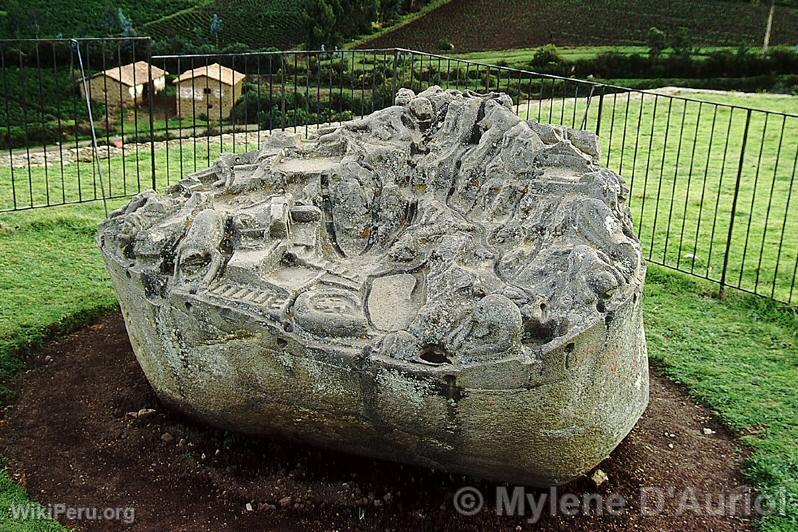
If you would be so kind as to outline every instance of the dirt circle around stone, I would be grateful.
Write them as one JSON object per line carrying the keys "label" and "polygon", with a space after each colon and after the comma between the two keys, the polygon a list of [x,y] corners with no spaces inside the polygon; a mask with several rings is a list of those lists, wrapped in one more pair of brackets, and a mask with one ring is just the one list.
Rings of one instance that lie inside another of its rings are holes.
{"label": "dirt circle around stone", "polygon": [[[693,402],[682,389],[652,371],[650,406],[633,431],[599,467],[609,479],[598,487],[591,478],[583,478],[553,491],[488,483],[459,475],[348,455],[286,441],[233,434],[204,426],[162,408],[134,358],[121,316],[117,313],[56,341],[31,355],[27,370],[15,380],[16,399],[0,418],[0,453],[12,478],[27,489],[33,499],[47,506],[133,509],[133,522],[61,519],[62,524],[80,530],[102,530],[129,526],[137,530],[368,529],[438,529],[467,530],[537,528],[545,530],[741,530],[753,526],[743,504],[731,505],[721,514],[683,507],[694,499],[702,507],[745,490],[740,468],[746,454],[731,433],[718,424],[709,410]],[[511,493],[517,488],[529,499],[546,504],[537,520],[530,505],[524,504],[525,515],[497,515],[503,504],[496,493]],[[460,513],[455,509],[464,488],[475,488],[484,498],[484,506],[472,516]],[[569,497],[589,511],[567,516]],[[594,501],[616,501],[613,512]]]}

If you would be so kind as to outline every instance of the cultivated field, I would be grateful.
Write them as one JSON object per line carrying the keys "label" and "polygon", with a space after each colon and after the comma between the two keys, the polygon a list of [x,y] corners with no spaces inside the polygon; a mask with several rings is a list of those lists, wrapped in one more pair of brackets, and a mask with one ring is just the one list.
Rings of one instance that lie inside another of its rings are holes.
{"label": "cultivated field", "polygon": [[[424,16],[396,30],[358,44],[364,48],[403,47],[428,51],[437,51],[442,40],[450,41],[458,52],[520,48],[553,43],[559,45],[644,45],[649,28],[656,27],[669,33],[685,32],[698,45],[757,45],[761,43],[768,7],[765,1],[755,7],[749,2],[675,0],[668,2],[653,0],[607,0],[599,2],[584,2],[577,0],[505,0],[499,6],[489,0],[457,0],[446,4]],[[781,6],[773,26],[773,43],[791,44],[798,41],[798,9]]]}
{"label": "cultivated field", "polygon": [[[300,10],[301,2],[290,0],[211,0],[199,3],[194,8],[187,9],[151,22],[143,26],[144,33],[157,39],[167,41],[174,37],[184,37],[191,38],[188,28],[201,28],[207,32],[214,14],[218,15],[224,23],[223,29],[219,34],[219,46],[234,43],[242,43],[254,49],[273,47],[288,49],[300,43],[304,37]],[[212,38],[208,34],[207,41],[212,42]]]}

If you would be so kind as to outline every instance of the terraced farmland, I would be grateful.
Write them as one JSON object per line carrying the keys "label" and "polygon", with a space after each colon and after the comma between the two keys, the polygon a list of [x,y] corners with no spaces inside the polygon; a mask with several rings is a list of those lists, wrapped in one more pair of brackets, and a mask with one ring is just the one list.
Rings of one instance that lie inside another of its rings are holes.
{"label": "terraced farmland", "polygon": [[117,9],[121,9],[126,16],[130,18],[137,31],[146,23],[179,11],[194,7],[206,0],[121,0],[113,2],[106,0],[0,0],[0,11],[6,12],[6,16],[16,15],[22,18],[18,34],[0,17],[0,38],[29,37],[54,37],[60,34],[67,37],[80,36],[102,36],[108,33],[106,26],[110,23],[116,23]]}
{"label": "terraced farmland", "polygon": [[[577,0],[507,0],[499,3],[489,0],[454,0],[407,25],[360,44],[362,48],[401,47],[434,51],[442,40],[450,41],[458,52],[519,48],[554,43],[558,45],[628,45],[645,44],[648,30],[654,26],[669,33],[684,31],[696,45],[761,45],[768,8],[765,2],[755,6],[748,2],[733,2],[726,0],[675,0],[667,2],[656,0],[596,0],[589,2]],[[798,8],[779,6],[773,23],[772,44],[793,44],[798,42]]]}
{"label": "terraced farmland", "polygon": [[159,39],[167,39],[178,36],[196,38],[197,35],[206,36],[209,42],[213,41],[210,32],[210,22],[215,13],[223,20],[223,28],[219,35],[219,46],[234,43],[243,43],[250,47],[260,49],[274,46],[283,49],[289,48],[301,42],[303,36],[300,12],[301,2],[289,0],[213,0],[144,25],[145,33]]}

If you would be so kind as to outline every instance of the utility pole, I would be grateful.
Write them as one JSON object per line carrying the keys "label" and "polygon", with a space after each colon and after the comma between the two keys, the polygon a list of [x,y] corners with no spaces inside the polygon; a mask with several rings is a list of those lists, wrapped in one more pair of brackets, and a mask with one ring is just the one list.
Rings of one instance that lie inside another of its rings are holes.
{"label": "utility pole", "polygon": [[769,47],[773,18],[776,5],[775,0],[771,0],[771,3],[769,11],[764,39],[763,46],[763,53],[767,55]]}

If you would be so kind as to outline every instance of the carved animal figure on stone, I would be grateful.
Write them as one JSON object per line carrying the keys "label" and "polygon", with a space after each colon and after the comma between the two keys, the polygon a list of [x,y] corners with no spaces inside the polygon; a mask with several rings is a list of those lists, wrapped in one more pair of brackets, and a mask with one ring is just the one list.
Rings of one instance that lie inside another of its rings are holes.
{"label": "carved animal figure on stone", "polygon": [[190,284],[195,288],[201,285],[207,285],[216,277],[222,265],[223,259],[220,247],[225,231],[223,217],[216,211],[212,209],[206,209],[197,214],[183,239],[178,246],[175,268],[175,280],[177,285]]}

